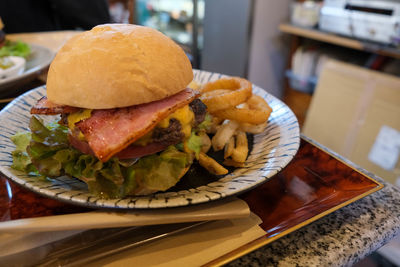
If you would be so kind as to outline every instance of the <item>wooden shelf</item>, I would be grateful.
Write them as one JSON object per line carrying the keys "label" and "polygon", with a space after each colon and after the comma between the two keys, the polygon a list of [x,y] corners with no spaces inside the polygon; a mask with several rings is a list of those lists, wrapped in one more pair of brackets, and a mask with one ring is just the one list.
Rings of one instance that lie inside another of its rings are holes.
{"label": "wooden shelf", "polygon": [[333,44],[362,51],[365,51],[377,54],[394,58],[400,59],[400,50],[395,48],[381,45],[375,43],[365,42],[358,40],[329,33],[323,32],[315,29],[304,28],[285,23],[279,26],[279,29],[283,32],[301,37],[302,37],[319,41]]}
{"label": "wooden shelf", "polygon": [[[380,44],[362,41],[355,39],[321,31],[314,29],[300,27],[286,23],[279,26],[280,31],[285,33],[290,34],[294,37],[291,41],[290,54],[287,66],[287,69],[291,69],[291,59],[296,50],[301,44],[301,39],[310,39],[356,50],[369,52],[372,53],[393,58],[400,59],[400,50],[393,47],[384,46]],[[285,86],[284,101],[293,111],[297,117],[300,125],[302,127],[304,121],[312,98],[311,94],[306,93],[294,90],[290,86],[286,78]]]}

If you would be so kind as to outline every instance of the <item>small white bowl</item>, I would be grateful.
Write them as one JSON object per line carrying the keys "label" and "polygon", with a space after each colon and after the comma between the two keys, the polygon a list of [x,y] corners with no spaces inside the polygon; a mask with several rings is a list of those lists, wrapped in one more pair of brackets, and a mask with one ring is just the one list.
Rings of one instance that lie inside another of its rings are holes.
{"label": "small white bowl", "polygon": [[3,79],[9,78],[23,73],[25,68],[26,61],[23,57],[13,56],[8,56],[8,58],[15,64],[9,68],[5,69],[0,68],[0,80]]}

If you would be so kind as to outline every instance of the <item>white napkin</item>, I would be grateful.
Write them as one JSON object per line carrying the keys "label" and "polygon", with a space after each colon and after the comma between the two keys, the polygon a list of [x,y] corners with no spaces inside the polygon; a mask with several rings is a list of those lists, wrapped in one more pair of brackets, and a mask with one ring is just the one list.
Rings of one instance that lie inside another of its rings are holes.
{"label": "white napkin", "polygon": [[[145,210],[123,211],[95,211],[91,212],[33,218],[7,221],[0,223],[0,233],[37,232],[62,231],[104,228],[110,228],[162,224],[203,221],[247,217],[250,213],[247,203],[237,198],[233,198],[196,205],[169,209]],[[2,242],[0,235],[0,245]]]}
{"label": "white napkin", "polygon": [[0,258],[5,256],[22,252],[33,248],[42,246],[49,243],[74,235],[83,231],[81,230],[76,230],[72,231],[46,232],[34,233],[36,232],[26,233],[21,232],[17,233],[0,233]]}
{"label": "white napkin", "polygon": [[[89,264],[85,264],[85,266],[107,266],[111,267],[126,266],[199,266],[213,261],[223,263],[219,258],[224,255],[247,244],[252,241],[265,235],[265,232],[258,225],[262,222],[257,216],[251,213],[249,217],[234,219],[213,221],[167,237],[162,239],[157,240],[109,257]],[[53,245],[45,245],[51,242],[65,238],[80,232],[81,231],[66,231],[48,232],[1,234],[0,249],[1,253],[0,262],[0,266],[30,266],[42,259],[51,251]]]}
{"label": "white napkin", "polygon": [[213,264],[219,265],[225,263],[217,260],[218,258],[231,252],[266,234],[258,225],[263,221],[254,214],[246,218],[217,221],[205,224],[183,232],[149,243],[143,245],[105,259],[94,262],[87,265],[91,267],[98,266],[117,267],[130,266],[160,266],[165,267],[188,266],[202,266],[212,261],[216,260]]}

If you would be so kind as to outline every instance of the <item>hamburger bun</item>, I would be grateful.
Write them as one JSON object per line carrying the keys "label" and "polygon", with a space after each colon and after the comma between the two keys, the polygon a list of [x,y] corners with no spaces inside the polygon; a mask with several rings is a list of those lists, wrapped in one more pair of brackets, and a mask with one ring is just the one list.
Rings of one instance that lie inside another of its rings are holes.
{"label": "hamburger bun", "polygon": [[92,30],[81,33],[73,37],[60,49],[50,67],[47,82],[47,99],[56,104],[91,109],[105,109],[130,106],[159,100],[177,93],[186,88],[193,78],[192,68],[189,60],[182,49],[173,41],[158,31],[147,27],[127,24],[106,24],[94,27]]}

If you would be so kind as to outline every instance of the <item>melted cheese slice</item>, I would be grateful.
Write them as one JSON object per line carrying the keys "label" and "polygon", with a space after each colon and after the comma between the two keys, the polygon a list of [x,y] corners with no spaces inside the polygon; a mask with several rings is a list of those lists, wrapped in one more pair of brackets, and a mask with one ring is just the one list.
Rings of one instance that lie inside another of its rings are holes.
{"label": "melted cheese slice", "polygon": [[69,114],[67,118],[69,128],[72,132],[79,131],[79,133],[78,138],[81,140],[85,140],[84,135],[76,128],[75,124],[80,121],[84,120],[91,117],[91,114],[92,110],[90,109],[83,109],[79,111]]}
{"label": "melted cheese slice", "polygon": [[177,110],[159,123],[157,126],[161,128],[167,128],[169,124],[169,120],[173,118],[177,119],[181,124],[182,128],[182,131],[185,135],[185,137],[189,137],[191,134],[192,123],[194,119],[194,114],[190,109],[188,105],[185,106]]}

